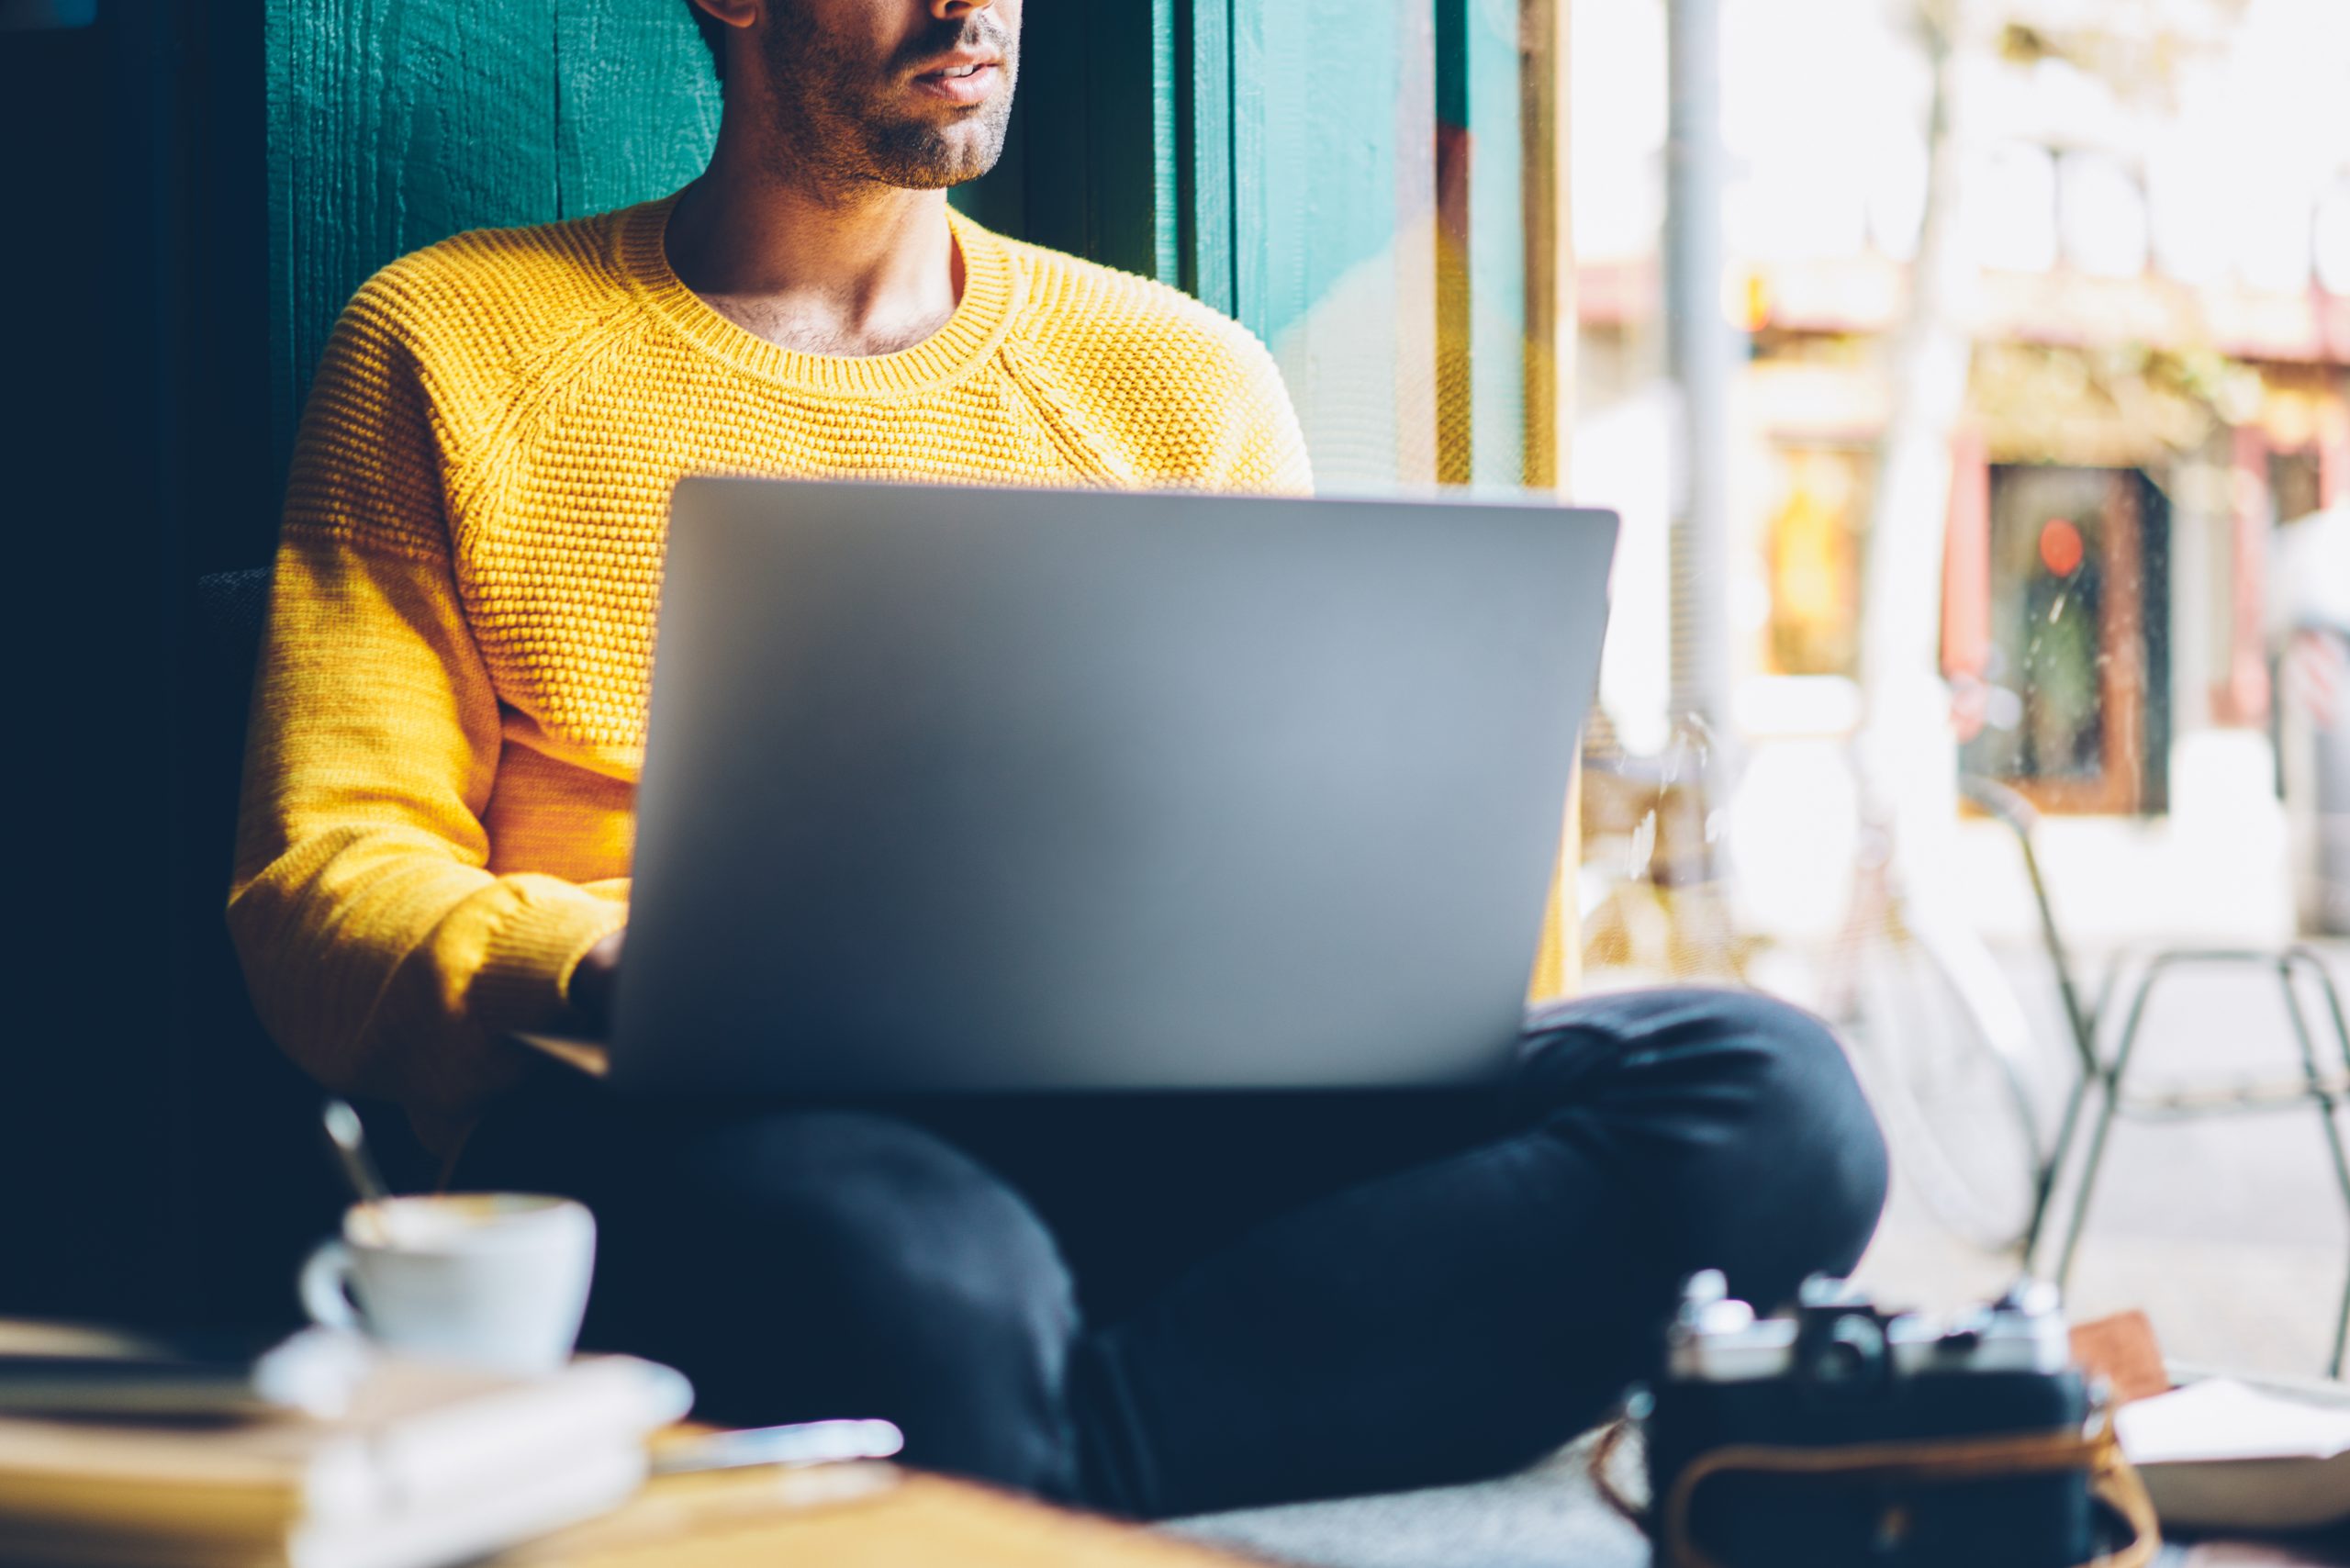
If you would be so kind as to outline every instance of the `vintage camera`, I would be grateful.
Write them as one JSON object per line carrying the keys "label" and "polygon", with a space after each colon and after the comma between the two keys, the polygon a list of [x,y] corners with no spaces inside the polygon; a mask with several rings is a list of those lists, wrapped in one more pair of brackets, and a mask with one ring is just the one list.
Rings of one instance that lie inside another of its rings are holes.
{"label": "vintage camera", "polygon": [[1995,1302],[1946,1318],[1885,1312],[1844,1282],[1819,1276],[1807,1282],[1793,1310],[1759,1320],[1748,1304],[1728,1298],[1723,1275],[1712,1271],[1693,1277],[1667,1337],[1665,1361],[1645,1424],[1647,1463],[1660,1563],[1714,1563],[1728,1568],[1841,1568],[1843,1564],[1933,1568],[2067,1568],[2097,1559],[2104,1532],[2087,1458],[2071,1462],[2092,1411],[2053,1285],[2026,1281]]}

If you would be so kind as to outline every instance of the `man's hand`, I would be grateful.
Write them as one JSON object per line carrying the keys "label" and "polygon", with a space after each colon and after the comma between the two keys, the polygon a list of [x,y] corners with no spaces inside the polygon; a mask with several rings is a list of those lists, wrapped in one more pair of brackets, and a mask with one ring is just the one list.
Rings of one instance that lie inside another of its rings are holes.
{"label": "man's hand", "polygon": [[610,1024],[610,1008],[625,936],[625,926],[598,942],[577,962],[567,983],[566,995],[574,1026],[594,1038],[607,1037]]}

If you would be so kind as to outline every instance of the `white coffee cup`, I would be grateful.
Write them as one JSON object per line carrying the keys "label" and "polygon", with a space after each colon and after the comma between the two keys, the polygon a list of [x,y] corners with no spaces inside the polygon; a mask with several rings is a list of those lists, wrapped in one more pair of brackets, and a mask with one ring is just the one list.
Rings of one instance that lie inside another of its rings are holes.
{"label": "white coffee cup", "polygon": [[411,1353],[527,1374],[553,1371],[566,1361],[578,1333],[588,1295],[595,1249],[595,1221],[587,1207],[567,1199],[528,1194],[461,1193],[396,1198],[354,1205],[345,1213],[341,1238],[324,1242],[300,1271],[299,1291],[308,1313],[322,1326],[358,1332],[386,1346]]}

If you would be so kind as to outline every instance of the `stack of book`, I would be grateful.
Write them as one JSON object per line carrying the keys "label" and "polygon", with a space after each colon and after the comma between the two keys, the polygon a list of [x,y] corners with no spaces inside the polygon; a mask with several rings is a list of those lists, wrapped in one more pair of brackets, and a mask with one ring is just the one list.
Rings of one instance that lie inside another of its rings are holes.
{"label": "stack of book", "polygon": [[466,1560],[605,1511],[631,1496],[646,1476],[648,1435],[686,1414],[692,1394],[684,1379],[670,1370],[624,1357],[583,1358],[553,1376],[527,1379],[391,1357],[313,1330],[261,1357],[95,1354],[52,1338],[40,1353],[10,1352],[9,1326],[0,1324],[0,1562],[214,1568],[428,1568]]}

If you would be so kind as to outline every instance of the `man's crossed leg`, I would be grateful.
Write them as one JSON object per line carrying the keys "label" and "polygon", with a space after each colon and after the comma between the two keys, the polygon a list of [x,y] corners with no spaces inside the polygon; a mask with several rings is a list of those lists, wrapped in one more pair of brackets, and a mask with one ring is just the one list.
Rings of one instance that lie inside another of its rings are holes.
{"label": "man's crossed leg", "polygon": [[464,1184],[564,1191],[595,1208],[603,1238],[588,1340],[669,1361],[694,1379],[705,1417],[748,1424],[837,1416],[886,1416],[905,1428],[910,1461],[1147,1517],[1475,1478],[1525,1464],[1589,1425],[1649,1363],[1681,1278],[1715,1266],[1750,1300],[1784,1299],[1807,1271],[1850,1269],[1873,1233],[1887,1180],[1883,1143],[1838,1044],[1818,1021],[1773,1001],[1729,991],[1665,990],[1571,1001],[1533,1014],[1515,1078],[1499,1091],[964,1098],[825,1107],[631,1102],[584,1085],[541,1085],[492,1112],[458,1166]]}

